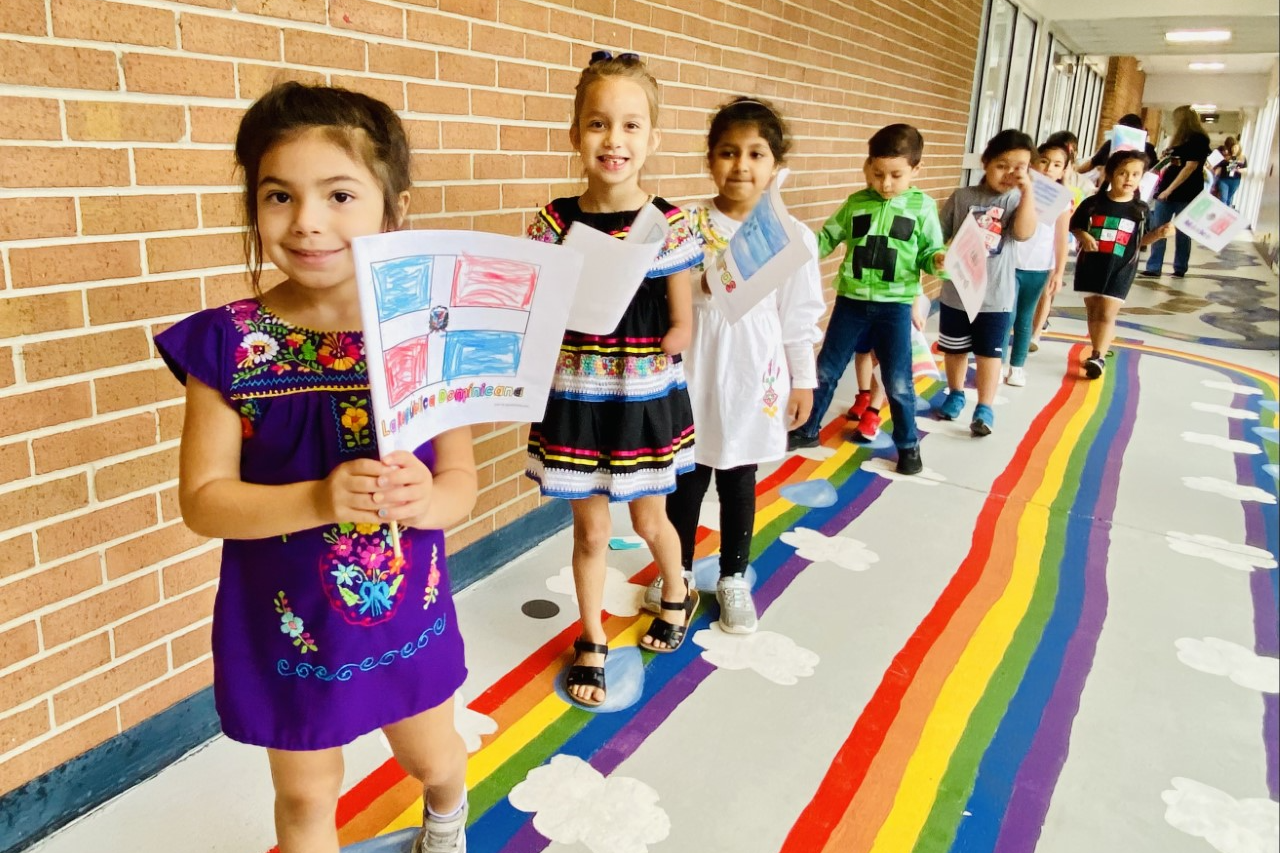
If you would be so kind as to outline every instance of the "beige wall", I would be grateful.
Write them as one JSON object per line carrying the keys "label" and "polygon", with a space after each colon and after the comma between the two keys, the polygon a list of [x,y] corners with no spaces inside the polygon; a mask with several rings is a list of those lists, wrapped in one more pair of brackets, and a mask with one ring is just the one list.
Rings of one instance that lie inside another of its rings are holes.
{"label": "beige wall", "polygon": [[[218,567],[218,546],[184,529],[175,499],[177,445],[183,414],[180,387],[157,360],[151,337],[183,315],[247,294],[230,142],[243,107],[277,79],[294,78],[360,89],[387,101],[406,116],[415,147],[412,226],[521,232],[533,209],[555,196],[579,191],[565,130],[578,71],[596,45],[641,52],[663,85],[664,152],[649,167],[648,188],[677,200],[707,193],[701,154],[709,111],[733,92],[772,97],[792,122],[797,140],[788,200],[798,216],[817,224],[859,185],[866,137],[879,126],[899,119],[920,125],[928,143],[922,186],[943,197],[959,179],[982,4],[978,1],[783,0],[187,0],[4,0],[0,5],[0,484],[0,793],[10,790],[209,684],[209,617]],[[449,533],[451,550],[460,548],[538,506],[537,490],[523,476],[523,429],[499,425],[476,430],[482,492],[471,519]]]}

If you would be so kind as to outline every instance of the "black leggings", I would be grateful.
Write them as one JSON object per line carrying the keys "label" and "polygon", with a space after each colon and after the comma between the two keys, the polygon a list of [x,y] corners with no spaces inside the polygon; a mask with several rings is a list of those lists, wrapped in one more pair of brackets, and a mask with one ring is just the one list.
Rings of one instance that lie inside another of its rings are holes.
{"label": "black leggings", "polygon": [[[714,471],[720,506],[720,535],[721,539],[720,572],[721,578],[744,573],[747,568],[755,515],[755,491],[757,466],[753,464],[730,469]],[[667,497],[666,511],[680,538],[682,564],[686,571],[691,571],[701,504],[710,484],[713,469],[699,463],[694,470],[678,477],[676,490]]]}

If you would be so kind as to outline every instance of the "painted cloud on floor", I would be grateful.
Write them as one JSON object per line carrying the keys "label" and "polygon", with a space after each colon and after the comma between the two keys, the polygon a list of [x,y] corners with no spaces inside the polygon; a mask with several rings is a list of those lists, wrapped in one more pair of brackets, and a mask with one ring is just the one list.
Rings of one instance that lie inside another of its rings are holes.
{"label": "painted cloud on floor", "polygon": [[1258,420],[1259,416],[1256,412],[1220,405],[1204,403],[1196,401],[1191,404],[1193,409],[1203,412],[1222,415],[1231,419],[1244,420]]}
{"label": "painted cloud on floor", "polygon": [[658,804],[659,796],[654,789],[634,778],[612,776],[607,778],[577,756],[557,754],[546,764],[534,769],[510,791],[508,799],[517,810],[533,813],[532,826],[546,838],[561,844],[583,843],[592,853],[648,853],[649,845],[664,841],[670,832],[670,818]]}
{"label": "painted cloud on floor", "polygon": [[[606,611],[617,616],[634,616],[639,613],[644,592],[644,586],[630,583],[625,575],[618,569],[607,566],[605,574],[605,583],[603,599],[603,606]],[[545,584],[550,591],[571,597],[576,604],[577,600],[573,579],[572,566],[562,567],[557,575],[548,579]]]}
{"label": "painted cloud on floor", "polygon": [[1196,670],[1215,675],[1225,676],[1238,685],[1267,693],[1280,693],[1280,662],[1275,658],[1258,655],[1253,651],[1235,643],[1213,637],[1201,639],[1179,638],[1175,643],[1179,660]]}
{"label": "painted cloud on floor", "polygon": [[1186,486],[1193,489],[1217,494],[1230,498],[1243,501],[1254,501],[1266,504],[1276,504],[1276,496],[1254,486],[1243,485],[1212,477],[1197,477],[1183,476],[1183,481]]}
{"label": "painted cloud on floor", "polygon": [[1193,444],[1208,446],[1230,451],[1234,453],[1253,455],[1263,452],[1261,448],[1253,443],[1214,435],[1185,431],[1180,434],[1183,440]]}
{"label": "painted cloud on floor", "polygon": [[1253,546],[1236,544],[1212,535],[1202,534],[1188,534],[1170,530],[1166,535],[1166,540],[1171,548],[1177,552],[1191,556],[1204,557],[1227,567],[1245,571],[1277,568],[1277,562],[1268,551]]}
{"label": "painted cloud on floor", "polygon": [[721,669],[738,670],[751,669],[770,681],[782,685],[795,685],[800,677],[810,676],[820,659],[817,654],[796,644],[791,638],[771,631],[761,631],[748,635],[729,635],[714,624],[710,628],[697,631],[692,638],[693,642],[705,650],[702,655],[703,659]]}
{"label": "painted cloud on floor", "polygon": [[1172,780],[1173,789],[1164,791],[1161,797],[1167,805],[1165,819],[1170,825],[1192,836],[1203,838],[1220,853],[1273,853],[1280,844],[1280,804],[1264,798],[1237,799],[1225,792],[1190,779],[1175,776]]}
{"label": "painted cloud on floor", "polygon": [[780,534],[781,541],[794,547],[799,556],[814,563],[828,562],[850,571],[864,571],[879,560],[879,556],[865,547],[865,543],[849,537],[841,536],[829,536],[819,531],[801,527]]}
{"label": "painted cloud on floor", "polygon": [[1254,386],[1247,386],[1229,382],[1217,380],[1202,380],[1202,385],[1214,389],[1227,391],[1234,394],[1249,395],[1259,395],[1263,394],[1263,390]]}

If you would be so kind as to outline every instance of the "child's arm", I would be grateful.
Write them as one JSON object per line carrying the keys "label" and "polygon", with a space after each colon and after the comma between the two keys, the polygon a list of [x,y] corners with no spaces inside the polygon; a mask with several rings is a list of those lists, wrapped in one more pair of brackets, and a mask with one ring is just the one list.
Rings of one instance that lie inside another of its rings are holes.
{"label": "child's arm", "polygon": [[1071,211],[1067,210],[1060,214],[1055,224],[1054,243],[1054,266],[1048,282],[1048,291],[1051,296],[1058,293],[1062,288],[1064,283],[1065,269],[1069,253],[1068,240],[1070,233],[1070,223]]}
{"label": "child's arm", "polygon": [[847,239],[849,232],[850,212],[849,208],[853,197],[851,196],[835,213],[831,215],[817,235],[818,249],[817,257],[821,259],[826,257]]}
{"label": "child's arm", "polygon": [[1038,217],[1035,210],[1033,186],[1029,171],[1024,171],[1019,174],[1018,184],[1021,191],[1020,200],[1013,219],[1012,230],[1014,239],[1020,242],[1028,240],[1033,237],[1038,224]]}
{"label": "child's arm", "polygon": [[945,242],[936,204],[929,198],[929,203],[922,209],[916,230],[917,252],[917,268],[936,276],[944,273],[945,259]]}
{"label": "child's arm", "polygon": [[816,258],[817,244],[813,235],[806,230],[801,232],[802,239],[814,257],[778,289],[777,302],[781,326],[783,348],[791,381],[791,390],[786,409],[788,429],[794,429],[807,421],[812,410],[813,390],[818,386],[814,346],[823,338],[819,323],[826,308],[820,272]]}
{"label": "child's arm", "polygon": [[1140,246],[1145,247],[1156,241],[1166,238],[1174,234],[1175,228],[1172,222],[1168,222],[1161,226],[1146,233],[1142,238],[1140,242]]}
{"label": "child's arm", "polygon": [[399,521],[407,526],[423,529],[444,529],[466,518],[474,507],[478,491],[477,475],[470,427],[464,426],[441,433],[432,440],[435,452],[435,471],[430,470],[415,454],[399,450],[388,455],[385,460],[393,469],[378,478],[373,502],[387,511],[378,517],[383,521]]}
{"label": "child's arm", "polygon": [[689,269],[667,275],[667,291],[670,326],[661,343],[663,351],[668,355],[675,355],[684,351],[692,341],[692,304],[691,275]]}

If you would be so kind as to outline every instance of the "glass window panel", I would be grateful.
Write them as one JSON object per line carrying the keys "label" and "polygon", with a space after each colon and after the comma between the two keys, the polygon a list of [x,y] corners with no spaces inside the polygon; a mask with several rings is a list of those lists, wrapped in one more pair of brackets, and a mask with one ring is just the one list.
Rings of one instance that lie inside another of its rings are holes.
{"label": "glass window panel", "polygon": [[983,61],[973,145],[975,150],[981,151],[987,140],[1000,130],[1009,64],[1008,57],[1011,46],[1016,9],[1008,0],[993,0],[987,32],[987,37]]}
{"label": "glass window panel", "polygon": [[1027,89],[1030,74],[1035,41],[1036,25],[1025,13],[1018,13],[1010,59],[1002,126],[1023,128]]}

